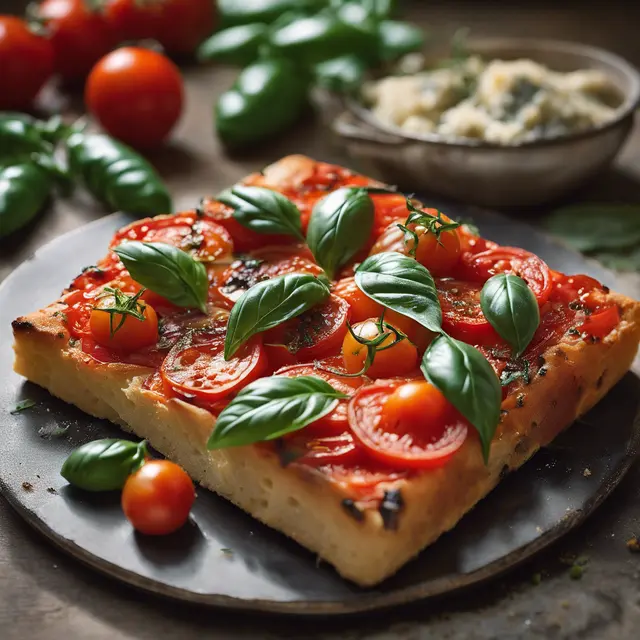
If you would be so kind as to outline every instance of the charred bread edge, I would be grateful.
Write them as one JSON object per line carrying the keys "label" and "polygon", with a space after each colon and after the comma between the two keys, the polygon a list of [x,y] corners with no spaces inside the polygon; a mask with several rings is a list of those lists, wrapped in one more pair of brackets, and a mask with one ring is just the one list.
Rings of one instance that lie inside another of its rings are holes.
{"label": "charred bread edge", "polygon": [[269,526],[279,530],[331,563],[342,576],[362,586],[373,586],[392,574],[451,527],[497,484],[506,471],[518,468],[538,449],[598,402],[631,366],[640,338],[640,303],[613,292],[606,297],[620,307],[622,323],[601,342],[588,344],[579,338],[567,339],[545,351],[545,374],[537,377],[503,402],[503,417],[492,446],[489,466],[483,464],[477,439],[473,433],[455,457],[444,467],[391,483],[385,488],[388,498],[379,510],[346,508],[344,489],[317,471],[297,465],[284,468],[275,452],[254,446],[207,452],[205,443],[215,423],[212,414],[177,399],[167,399],[141,387],[151,369],[123,364],[100,364],[82,352],[70,337],[59,312],[64,308],[59,302],[13,322],[15,341],[15,371],[93,416],[105,418],[146,439],[159,451],[184,467],[197,482],[223,496]]}

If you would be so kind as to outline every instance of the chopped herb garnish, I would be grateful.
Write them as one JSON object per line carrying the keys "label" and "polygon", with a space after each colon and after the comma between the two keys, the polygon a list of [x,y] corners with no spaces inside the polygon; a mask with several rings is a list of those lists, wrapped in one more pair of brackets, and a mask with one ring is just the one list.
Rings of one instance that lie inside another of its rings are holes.
{"label": "chopped herb garnish", "polygon": [[12,414],[16,414],[31,408],[37,404],[35,400],[29,399],[25,399],[18,402],[14,408],[9,412]]}

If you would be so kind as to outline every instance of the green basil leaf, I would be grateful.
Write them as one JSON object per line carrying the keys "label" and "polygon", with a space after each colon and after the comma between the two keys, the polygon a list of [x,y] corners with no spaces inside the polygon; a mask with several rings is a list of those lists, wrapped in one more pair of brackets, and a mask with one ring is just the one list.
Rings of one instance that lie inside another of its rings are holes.
{"label": "green basil leaf", "polygon": [[547,217],[544,223],[549,231],[577,250],[587,252],[598,250],[630,248],[640,243],[640,205],[634,204],[610,204],[578,204],[564,207],[553,212]]}
{"label": "green basil leaf", "polygon": [[329,294],[329,289],[324,281],[309,274],[300,274],[294,273],[280,276],[258,283],[245,291],[232,308],[228,322],[224,353],[225,359],[229,359],[245,341],[254,335],[272,328],[300,314],[326,299]]}
{"label": "green basil leaf", "polygon": [[302,233],[300,212],[294,203],[281,194],[273,190],[261,187],[237,185],[231,189],[223,192],[217,197],[218,201],[234,209],[233,217],[244,226],[260,234],[280,234],[291,235],[304,242],[304,237]]}
{"label": "green basil leaf", "polygon": [[214,430],[208,442],[208,449],[217,449],[234,446],[240,446],[262,441],[274,439],[302,428],[327,414],[334,409],[339,399],[347,397],[333,388],[329,383],[317,377],[307,376],[292,378],[281,376],[272,376],[259,379],[248,385],[227,405],[217,418]]}
{"label": "green basil leaf", "polygon": [[426,328],[437,333],[441,331],[442,313],[434,281],[428,270],[414,259],[396,252],[382,252],[368,257],[356,270],[355,279],[357,286],[368,296],[382,305],[414,320]]}
{"label": "green basil leaf", "polygon": [[346,93],[354,91],[363,81],[367,66],[364,60],[354,55],[347,55],[335,58],[318,63],[313,69],[313,76],[317,85],[326,89],[340,93]]}
{"label": "green basil leaf", "polygon": [[490,364],[476,348],[445,335],[435,338],[425,353],[421,365],[421,369],[426,379],[437,387],[443,394],[476,429],[480,436],[484,459],[488,462],[491,442],[500,419],[501,395],[501,384]]}
{"label": "green basil leaf", "polygon": [[502,273],[489,278],[482,288],[480,299],[482,311],[486,318],[501,337],[513,347],[515,356],[519,356],[527,347],[540,323],[540,314],[538,304],[534,294],[523,279],[517,276]]}
{"label": "green basil leaf", "polygon": [[594,258],[609,268],[621,271],[636,272],[640,272],[640,246],[630,250],[620,251],[598,252],[592,255]]}
{"label": "green basil leaf", "polygon": [[169,244],[132,241],[122,243],[114,249],[133,279],[143,286],[164,297],[177,306],[189,308],[193,307],[207,313],[208,277],[204,265],[196,260],[189,254]]}
{"label": "green basil leaf", "polygon": [[126,440],[110,439],[103,439],[90,442],[73,451],[64,462],[60,474],[71,484],[79,488],[91,491],[107,491],[121,489],[124,485],[129,475],[138,469],[144,462],[147,453],[145,441],[137,443]]}
{"label": "green basil leaf", "polygon": [[324,270],[330,279],[334,278],[336,271],[345,264],[363,247],[370,235],[374,219],[374,205],[367,191],[361,188],[345,187],[334,191],[317,202],[313,208],[307,231],[307,243],[317,262]]}
{"label": "green basil leaf", "polygon": [[263,23],[252,23],[228,28],[215,33],[201,43],[196,50],[196,57],[201,62],[213,60],[224,63],[245,66],[254,61],[258,56],[258,51],[260,47],[266,40],[268,29],[267,25]]}

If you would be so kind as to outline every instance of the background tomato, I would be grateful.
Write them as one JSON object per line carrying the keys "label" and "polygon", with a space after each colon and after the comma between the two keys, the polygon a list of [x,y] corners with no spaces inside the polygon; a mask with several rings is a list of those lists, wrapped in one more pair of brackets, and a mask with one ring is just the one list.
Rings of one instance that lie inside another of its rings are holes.
{"label": "background tomato", "polygon": [[142,467],[128,478],[123,489],[121,500],[122,507],[126,517],[137,531],[149,535],[164,535],[174,532],[186,523],[195,498],[194,484],[188,475],[181,467],[167,460],[151,460],[144,463]]}
{"label": "background tomato", "polygon": [[107,0],[104,10],[105,19],[124,40],[142,40],[146,38],[152,38],[160,43],[168,54],[190,54],[213,30],[215,25],[214,6],[213,0],[148,0],[144,2],[137,0]]}
{"label": "background tomato", "polygon": [[0,16],[0,110],[27,110],[44,84],[54,72],[54,52],[50,41],[41,36],[34,34],[23,20],[12,16]]}
{"label": "background tomato", "polygon": [[134,47],[123,47],[108,54],[97,63],[89,75],[85,89],[85,102],[89,110],[109,134],[134,147],[145,148],[157,146],[167,137],[181,114],[183,102],[183,80],[176,65],[162,54],[146,49]]}
{"label": "background tomato", "polygon": [[36,18],[46,26],[55,56],[55,68],[64,81],[71,82],[84,79],[96,62],[117,44],[117,38],[110,28],[99,10],[91,8],[88,2],[81,0],[44,0],[34,11]]}

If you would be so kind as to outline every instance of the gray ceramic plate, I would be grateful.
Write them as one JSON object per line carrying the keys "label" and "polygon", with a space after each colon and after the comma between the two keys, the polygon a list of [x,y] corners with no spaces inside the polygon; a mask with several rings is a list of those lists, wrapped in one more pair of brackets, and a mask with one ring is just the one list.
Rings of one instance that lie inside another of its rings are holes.
{"label": "gray ceramic plate", "polygon": [[[378,588],[363,590],[343,580],[326,564],[317,564],[315,556],[278,533],[263,526],[221,498],[201,489],[195,504],[191,523],[178,533],[159,539],[135,535],[121,513],[118,495],[92,495],[72,490],[58,474],[63,460],[73,448],[92,439],[123,434],[114,426],[86,415],[12,373],[10,320],[52,301],[82,266],[93,263],[102,253],[113,231],[128,220],[123,216],[114,214],[49,243],[7,279],[0,289],[0,489],[24,518],[61,548],[104,573],[148,591],[183,600],[228,608],[299,614],[335,615],[387,607],[447,593],[484,581],[520,563],[577,525],[611,492],[631,464],[639,443],[637,417],[640,400],[640,380],[629,373],[598,407],[517,472],[508,477],[453,530]],[[488,238],[536,251],[556,269],[590,274],[611,284],[611,276],[528,227],[487,212],[470,213]],[[22,397],[37,400],[35,407],[13,416],[10,411]],[[456,212],[469,218],[469,211]]]}

